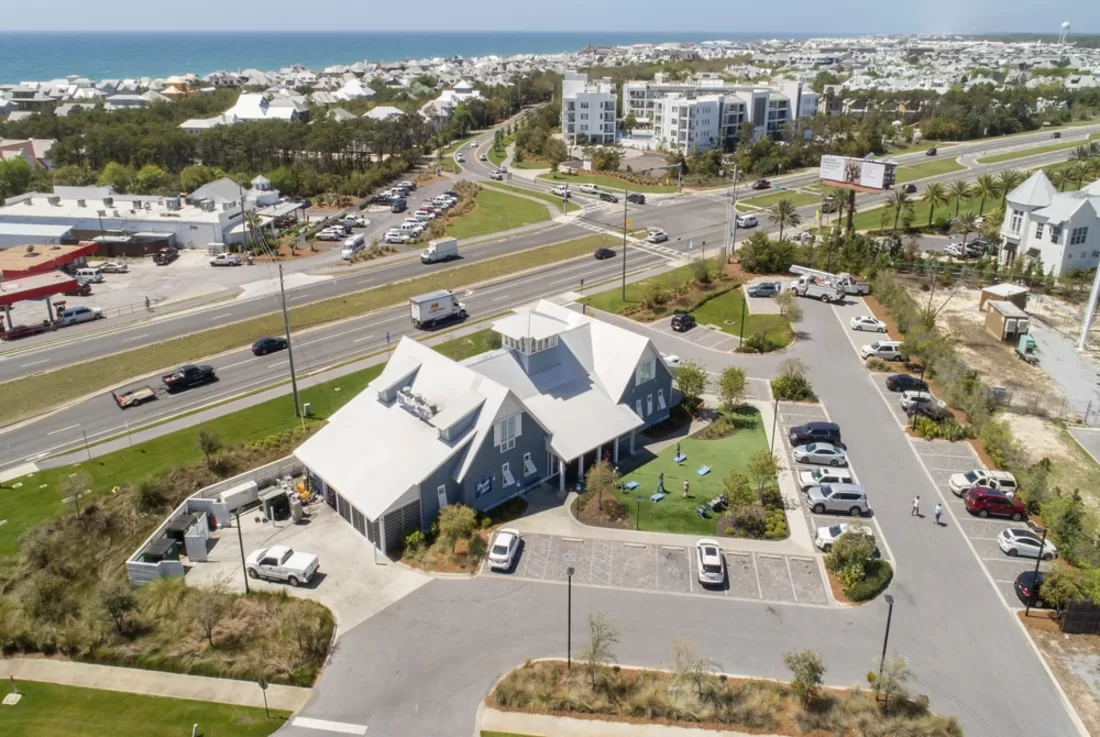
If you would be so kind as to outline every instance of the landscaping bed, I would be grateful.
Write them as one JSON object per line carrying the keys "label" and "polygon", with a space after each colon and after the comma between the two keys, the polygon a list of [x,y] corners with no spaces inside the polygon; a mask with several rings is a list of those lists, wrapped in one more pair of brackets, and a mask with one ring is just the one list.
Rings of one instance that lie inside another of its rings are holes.
{"label": "landscaping bed", "polygon": [[445,508],[426,534],[418,529],[405,535],[400,555],[401,561],[412,567],[431,572],[472,574],[477,571],[495,530],[506,523],[523,515],[528,505],[524,499],[516,497],[484,514],[479,514],[470,508],[458,503]]}

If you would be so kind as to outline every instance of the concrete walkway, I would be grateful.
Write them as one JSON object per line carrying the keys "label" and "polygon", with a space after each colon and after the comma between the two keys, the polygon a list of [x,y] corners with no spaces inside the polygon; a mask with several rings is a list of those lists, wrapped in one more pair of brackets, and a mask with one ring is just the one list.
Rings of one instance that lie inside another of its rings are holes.
{"label": "concrete walkway", "polygon": [[[19,680],[26,680],[145,695],[205,701],[260,708],[264,707],[264,695],[257,683],[253,682],[90,664],[59,660],[14,658],[0,660],[0,677],[14,677],[17,688]],[[297,713],[305,705],[311,694],[311,689],[269,684],[266,692],[269,708]]]}
{"label": "concrete walkway", "polygon": [[[582,719],[542,714],[502,711],[484,706],[481,715],[479,730],[500,732],[510,734],[549,737],[698,737],[720,735],[727,737],[750,737],[747,733],[723,730],[719,733],[709,729],[679,727],[657,724],[640,724],[593,719]],[[755,734],[751,737],[777,737],[777,735]]]}

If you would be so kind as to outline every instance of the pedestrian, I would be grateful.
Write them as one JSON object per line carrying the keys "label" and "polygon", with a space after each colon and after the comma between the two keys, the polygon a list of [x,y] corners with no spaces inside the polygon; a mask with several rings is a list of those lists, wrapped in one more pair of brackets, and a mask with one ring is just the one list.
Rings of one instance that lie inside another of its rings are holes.
{"label": "pedestrian", "polygon": [[677,442],[676,447],[676,456],[678,459],[681,455],[681,446],[679,442]]}
{"label": "pedestrian", "polygon": [[661,472],[658,477],[657,492],[660,493],[664,493],[665,489],[664,488],[664,476]]}
{"label": "pedestrian", "polygon": [[689,498],[689,481],[685,479],[683,482],[683,498]]}
{"label": "pedestrian", "polygon": [[150,299],[147,297],[145,297],[145,306],[146,310],[149,310],[150,306]]}
{"label": "pedestrian", "polygon": [[936,525],[939,526],[941,525],[941,518],[943,507],[941,503],[937,503],[934,510],[934,517]]}
{"label": "pedestrian", "polygon": [[911,516],[920,516],[920,495],[914,497],[912,504]]}

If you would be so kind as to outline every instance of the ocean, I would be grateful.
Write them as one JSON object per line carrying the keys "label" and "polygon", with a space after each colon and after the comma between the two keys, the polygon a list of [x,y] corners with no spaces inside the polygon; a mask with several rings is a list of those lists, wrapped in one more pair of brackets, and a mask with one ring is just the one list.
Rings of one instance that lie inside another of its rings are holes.
{"label": "ocean", "polygon": [[235,71],[252,68],[268,71],[299,63],[313,69],[359,61],[388,62],[429,57],[507,55],[524,53],[545,54],[578,51],[587,44],[598,45],[771,38],[808,38],[811,34],[782,34],[702,31],[695,33],[561,32],[401,32],[0,32],[0,84],[50,80],[77,74],[94,80],[142,77],[163,77],[191,72],[201,76],[216,71]]}

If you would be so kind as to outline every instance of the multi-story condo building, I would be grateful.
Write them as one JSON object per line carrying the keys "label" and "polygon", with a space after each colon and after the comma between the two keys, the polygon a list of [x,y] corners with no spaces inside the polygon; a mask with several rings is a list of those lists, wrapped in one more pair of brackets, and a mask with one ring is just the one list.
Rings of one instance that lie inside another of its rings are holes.
{"label": "multi-story condo building", "polygon": [[615,84],[608,77],[590,84],[585,73],[566,72],[563,79],[561,124],[563,136],[567,144],[582,144],[613,145],[616,141],[617,119],[617,93]]}
{"label": "multi-story condo building", "polygon": [[[678,82],[666,81],[663,74],[658,73],[653,81],[633,81],[623,84],[623,117],[633,115],[640,128],[652,128],[657,143],[689,153],[704,151],[717,145],[731,150],[735,147],[741,124],[747,121],[754,125],[754,138],[777,132],[783,125],[801,118],[811,118],[817,114],[818,95],[804,87],[802,82],[783,83],[777,88],[748,87],[727,83],[720,79],[707,77]],[[710,124],[691,123],[693,112],[699,109],[695,102],[703,103],[708,111],[701,119],[716,121],[717,130]],[[671,107],[676,107],[676,121],[671,120]],[[716,115],[708,112],[715,104],[719,107]],[[668,100],[677,100],[670,107]]]}
{"label": "multi-story condo building", "polygon": [[1004,243],[1004,258],[1006,262],[1014,258],[1040,259],[1045,273],[1061,276],[1071,270],[1094,269],[1100,264],[1100,180],[1074,192],[1058,192],[1040,169],[1006,196],[1007,207],[1000,233]]}

